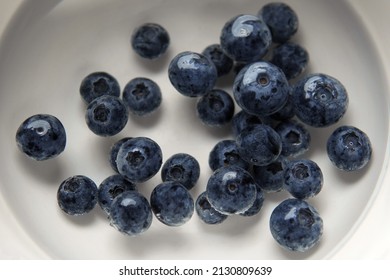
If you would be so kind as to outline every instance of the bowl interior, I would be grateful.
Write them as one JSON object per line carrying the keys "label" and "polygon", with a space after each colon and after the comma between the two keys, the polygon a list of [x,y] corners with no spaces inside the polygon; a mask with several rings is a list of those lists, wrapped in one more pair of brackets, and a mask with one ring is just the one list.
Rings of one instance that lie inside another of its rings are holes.
{"label": "bowl interior", "polygon": [[[195,188],[191,192],[194,198],[204,190],[211,172],[208,166],[208,154],[217,141],[232,138],[229,127],[214,129],[202,125],[195,114],[196,99],[187,98],[177,93],[168,80],[167,69],[170,60],[179,52],[187,50],[200,52],[209,44],[218,43],[221,28],[228,19],[239,14],[255,14],[266,1],[215,1],[211,0],[203,1],[133,1],[71,0],[64,1],[26,1],[14,16],[0,45],[0,95],[1,145],[0,192],[22,228],[49,257],[73,259],[265,259],[318,259],[327,257],[338,249],[364,214],[377,189],[381,187],[377,183],[384,164],[389,124],[387,88],[385,76],[373,40],[351,5],[344,1],[286,1],[299,15],[300,24],[298,32],[292,40],[304,46],[310,54],[310,62],[306,73],[321,72],[337,78],[344,84],[349,94],[350,102],[346,115],[338,124],[322,129],[309,128],[312,136],[312,146],[304,156],[317,162],[324,174],[324,188],[318,196],[309,200],[319,211],[324,221],[324,234],[320,245],[305,253],[292,253],[280,248],[271,236],[268,225],[270,213],[276,205],[289,196],[284,192],[268,194],[260,214],[253,217],[230,216],[222,225],[209,226],[202,223],[196,215],[185,225],[175,228],[165,226],[155,219],[150,229],[143,235],[136,237],[124,236],[111,227],[102,210],[98,207],[83,217],[68,217],[57,206],[56,195],[59,184],[68,177],[78,174],[88,175],[98,184],[113,173],[108,162],[108,153],[112,144],[124,136],[148,136],[160,144],[165,160],[175,153],[184,152],[196,156],[201,166],[201,176]],[[84,120],[85,106],[79,95],[80,82],[88,73],[104,70],[117,78],[122,88],[130,79],[143,76],[153,79],[162,88],[163,100],[160,110],[149,117],[141,118],[131,116],[125,129],[115,137],[102,138],[89,131]],[[65,152],[57,158],[44,162],[34,162],[18,151],[15,142],[15,133],[20,123],[30,116],[38,113],[54,114],[62,121],[67,131],[68,142]],[[354,125],[366,132],[371,140],[374,151],[370,164],[361,171],[349,173],[342,172],[333,167],[326,154],[326,139],[336,127],[343,124]],[[171,44],[167,53],[156,61],[148,61],[140,58],[132,51],[129,43],[132,30],[144,22],[157,22],[170,32]],[[149,181],[139,185],[140,191],[148,198],[154,186],[161,182],[160,173]],[[232,74],[219,80],[217,86],[231,92]]]}

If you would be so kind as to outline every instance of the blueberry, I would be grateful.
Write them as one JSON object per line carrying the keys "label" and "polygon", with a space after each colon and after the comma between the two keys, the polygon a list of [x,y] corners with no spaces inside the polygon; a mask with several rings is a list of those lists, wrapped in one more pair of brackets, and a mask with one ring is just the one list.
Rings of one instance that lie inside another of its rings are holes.
{"label": "blueberry", "polygon": [[184,186],[189,190],[193,188],[197,182],[200,176],[200,166],[197,160],[192,156],[188,154],[184,153],[177,153],[168,158],[163,165],[161,171],[161,177],[163,181],[175,181],[180,183]]}
{"label": "blueberry", "polygon": [[118,81],[111,75],[105,72],[93,72],[85,77],[82,81],[79,89],[81,96],[85,102],[89,104],[91,102],[96,98],[104,95],[108,95],[118,97],[120,96],[120,87]]}
{"label": "blueberry", "polygon": [[197,198],[195,202],[195,209],[198,216],[204,223],[212,225],[219,224],[226,220],[228,216],[217,211],[212,207],[207,198],[206,192],[202,192]]}
{"label": "blueberry", "polygon": [[252,62],[261,59],[268,51],[272,42],[271,33],[264,21],[253,15],[242,14],[234,17],[227,21],[221,30],[220,39],[220,44],[224,52],[235,61],[248,62]]}
{"label": "blueberry", "polygon": [[218,77],[220,77],[229,73],[233,67],[234,61],[228,56],[224,53],[222,49],[220,44],[214,44],[207,46],[202,52],[202,54],[210,59],[214,64],[216,66]]}
{"label": "blueberry", "polygon": [[261,188],[257,183],[256,186],[256,195],[255,200],[250,208],[245,211],[245,212],[239,214],[242,216],[248,217],[253,216],[259,213],[262,208],[264,201],[264,194]]}
{"label": "blueberry", "polygon": [[314,127],[325,127],[337,123],[344,115],[348,106],[348,95],[345,88],[340,81],[328,75],[313,73],[299,80],[295,85],[292,92],[292,98],[295,108],[296,116],[304,123]]}
{"label": "blueberry", "polygon": [[60,120],[51,115],[43,114],[37,114],[26,119],[18,128],[16,134],[16,142],[19,149],[21,151],[29,157],[39,161],[50,159],[56,157],[64,151],[66,144],[66,132]]}
{"label": "blueberry", "polygon": [[239,153],[237,144],[235,140],[221,140],[213,147],[209,154],[209,160],[208,158],[209,167],[214,171],[220,168],[226,166],[238,166],[248,171],[251,165],[246,161],[242,159]]}
{"label": "blueberry", "polygon": [[279,157],[276,161],[264,166],[253,166],[252,175],[254,179],[257,184],[263,191],[268,193],[273,192],[278,192],[282,190],[284,186],[284,176],[287,160],[283,157]]}
{"label": "blueberry", "polygon": [[85,117],[87,125],[91,131],[97,135],[105,137],[115,135],[122,131],[127,123],[128,119],[128,111],[125,105],[121,99],[113,96],[105,95],[95,99],[89,104],[87,108]]}
{"label": "blueberry", "polygon": [[236,140],[239,152],[242,158],[248,162],[254,165],[267,165],[275,161],[279,156],[281,152],[282,148],[282,143],[280,137],[276,131],[272,127],[265,125],[260,124],[255,126],[246,128],[237,136]]}
{"label": "blueberry", "polygon": [[251,127],[260,124],[269,124],[269,120],[265,117],[262,117],[255,115],[250,114],[243,110],[241,110],[233,116],[232,121],[232,132],[234,137],[239,136],[237,135],[241,133],[241,131],[248,127]]}
{"label": "blueberry", "polygon": [[111,167],[115,172],[119,173],[119,171],[117,167],[117,163],[116,162],[118,153],[121,146],[124,143],[128,140],[132,138],[133,137],[124,137],[114,143],[111,147],[109,154],[109,162]]}
{"label": "blueberry", "polygon": [[171,61],[168,70],[169,80],[177,91],[185,96],[192,97],[196,97],[201,96],[212,90],[217,80],[217,70],[214,64],[210,59],[203,55],[195,52],[186,51],[178,54]]}
{"label": "blueberry", "polygon": [[145,23],[135,29],[131,37],[131,45],[134,51],[139,55],[144,58],[149,59],[155,59],[161,56],[166,52],[170,42],[169,34],[165,28],[158,24],[154,23]]}
{"label": "blueberry", "polygon": [[323,185],[323,176],[322,172],[320,168],[314,161],[307,159],[298,159],[289,161],[286,167],[284,177],[285,175],[285,189],[294,197],[300,199],[305,199],[316,196],[321,190]]}
{"label": "blueberry", "polygon": [[110,208],[113,201],[118,195],[126,191],[137,191],[137,186],[133,183],[129,181],[123,176],[119,174],[115,174],[117,175],[112,175],[108,177],[102,181],[98,188],[98,203],[103,210],[109,215]]}
{"label": "blueberry", "polygon": [[298,44],[291,42],[287,42],[276,47],[273,51],[272,57],[270,61],[275,65],[282,69],[285,74],[287,79],[289,80],[297,77],[304,72],[309,61],[309,55],[305,48],[304,48]]}
{"label": "blueberry", "polygon": [[213,89],[198,99],[196,108],[197,112],[197,115],[203,124],[210,126],[222,126],[228,124],[231,120],[234,114],[234,101],[232,97],[225,91],[220,89]]}
{"label": "blueberry", "polygon": [[219,212],[226,215],[245,213],[253,204],[256,198],[256,183],[249,172],[237,166],[226,166],[218,169],[211,175],[207,183],[206,192],[208,199],[213,208]]}
{"label": "blueberry", "polygon": [[283,121],[291,119],[294,117],[295,117],[295,108],[294,104],[292,100],[291,94],[290,94],[285,105],[279,110],[275,113],[271,114],[269,117],[270,120]]}
{"label": "blueberry", "polygon": [[338,168],[345,171],[355,171],[361,169],[367,165],[371,158],[372,152],[372,148],[370,140],[366,133],[356,127],[344,125],[335,129],[328,139],[327,142],[327,154],[332,163]]}
{"label": "blueberry", "polygon": [[275,131],[279,134],[282,142],[282,148],[281,155],[287,157],[296,157],[301,155],[309,149],[310,144],[311,140],[311,136],[308,130],[302,124],[297,121],[293,120],[290,120],[281,122],[275,127]]}
{"label": "blueberry", "polygon": [[286,104],[290,93],[290,86],[284,74],[280,68],[268,62],[256,62],[248,65],[243,68],[236,77],[234,81],[233,90],[234,97],[237,103],[242,109],[251,114],[262,116],[267,116],[277,112],[279,110]]}
{"label": "blueberry", "polygon": [[98,189],[95,183],[89,178],[85,176],[81,175],[76,175],[68,178],[61,183],[57,192],[57,201],[59,206],[61,210],[70,215],[81,215],[90,212],[94,208],[97,203],[98,199]]}
{"label": "blueberry", "polygon": [[126,177],[129,180],[135,183],[145,182],[156,174],[159,170],[162,164],[162,152],[160,146],[152,139],[145,137],[134,137],[123,143],[119,149],[117,156],[116,162],[119,173]]}
{"label": "blueberry", "polygon": [[140,77],[131,80],[127,83],[124,89],[123,94],[123,101],[127,106],[130,112],[136,115],[140,116],[144,116],[149,114],[157,110],[160,105],[162,101],[162,96],[161,91],[158,85],[153,81],[147,78]]}
{"label": "blueberry", "polygon": [[141,234],[145,232],[152,224],[153,216],[150,205],[148,201],[143,195],[136,191],[125,191],[117,196],[113,201],[110,208],[110,225],[117,229],[121,233],[131,236],[136,236]]}
{"label": "blueberry", "polygon": [[317,244],[318,244],[323,233],[323,221],[318,212],[312,205],[303,200],[302,200],[292,198],[285,200],[275,207],[270,217],[270,230],[273,237],[282,247],[288,250],[293,251],[305,252]]}
{"label": "blueberry", "polygon": [[258,13],[258,16],[263,19],[271,31],[272,37],[273,42],[279,43],[283,43],[287,41],[297,32],[299,23],[298,16],[291,7],[284,3],[276,2],[265,4]]}
{"label": "blueberry", "polygon": [[181,183],[173,181],[166,181],[156,186],[153,190],[151,194],[150,201],[153,212],[158,220],[164,224],[170,226],[180,226],[184,224],[189,221],[193,214],[194,210],[194,202],[188,190]]}

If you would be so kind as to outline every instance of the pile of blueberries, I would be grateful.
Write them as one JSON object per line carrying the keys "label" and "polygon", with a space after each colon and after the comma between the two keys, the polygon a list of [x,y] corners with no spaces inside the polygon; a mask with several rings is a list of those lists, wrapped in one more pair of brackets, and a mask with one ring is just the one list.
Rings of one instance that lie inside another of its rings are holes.
{"label": "pile of blueberries", "polygon": [[[126,137],[116,142],[111,149],[108,161],[116,174],[106,179],[98,186],[86,176],[78,175],[64,180],[57,191],[58,206],[68,215],[79,215],[90,212],[98,203],[107,214],[111,225],[121,232],[132,236],[141,234],[151,226],[153,215],[161,222],[169,226],[179,226],[188,222],[195,212],[202,221],[208,224],[220,224],[230,215],[254,216],[262,209],[265,192],[288,191],[292,196],[275,207],[270,217],[270,232],[281,246],[292,251],[306,251],[319,242],[323,232],[323,222],[317,210],[306,201],[320,192],[324,181],[320,167],[314,161],[300,157],[309,149],[311,138],[306,126],[327,127],[336,123],[344,116],[348,106],[348,93],[339,80],[326,74],[316,73],[300,78],[309,61],[308,52],[300,45],[289,41],[298,30],[298,16],[288,5],[274,2],[264,5],[256,15],[242,14],[229,19],[221,30],[220,42],[206,47],[202,53],[188,51],[177,54],[171,61],[168,68],[169,80],[179,93],[190,98],[198,98],[196,109],[199,118],[206,126],[219,127],[230,123],[234,139],[220,140],[210,152],[208,163],[213,172],[204,191],[194,200],[189,192],[196,184],[200,175],[200,165],[193,156],[183,153],[176,153],[164,162],[161,147],[152,139],[145,137]],[[89,129],[97,135],[105,137],[116,135],[126,126],[129,113],[141,116],[152,114],[162,103],[161,89],[154,81],[141,77],[131,80],[124,88],[121,99],[119,84],[113,76],[104,72],[94,72],[84,78],[80,86],[80,93],[87,106],[85,118]],[[28,156],[37,160],[45,160],[55,157],[64,151],[66,143],[65,129],[55,116],[38,114],[28,118],[17,130],[16,141],[19,148]],[[329,159],[337,168],[350,172],[361,169],[367,165],[372,153],[370,141],[364,132],[353,126],[340,126],[328,137],[327,148]],[[145,59],[157,59],[165,53],[170,43],[169,33],[159,24],[147,23],[134,30],[131,39],[133,50]],[[161,170],[162,182],[154,188],[148,200],[137,189],[137,185],[155,176]],[[235,70],[232,94],[215,87],[217,79]],[[240,111],[235,114],[235,104],[239,105]],[[264,59],[270,53],[270,59]]]}

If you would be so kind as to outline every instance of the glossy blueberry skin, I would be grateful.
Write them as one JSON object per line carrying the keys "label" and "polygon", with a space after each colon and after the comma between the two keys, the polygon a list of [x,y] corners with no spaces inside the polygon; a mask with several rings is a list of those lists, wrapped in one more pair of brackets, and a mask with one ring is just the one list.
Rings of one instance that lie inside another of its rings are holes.
{"label": "glossy blueberry skin", "polygon": [[220,44],[224,52],[235,61],[246,62],[252,62],[261,59],[268,51],[272,42],[271,32],[263,20],[253,15],[242,14],[234,17],[227,21],[221,30],[220,39]]}
{"label": "glossy blueberry skin", "polygon": [[279,134],[271,127],[267,125],[256,125],[258,126],[249,127],[245,129],[237,136],[236,140],[239,152],[242,158],[248,162],[254,165],[264,166],[269,164],[275,161],[279,156],[281,152],[282,148],[282,143]]}
{"label": "glossy blueberry skin", "polygon": [[303,252],[307,251],[320,242],[323,232],[323,221],[318,212],[314,207],[305,201],[293,198],[282,201],[279,205],[277,205],[271,214],[270,219],[270,230],[273,237],[282,247],[290,251],[294,251]]}
{"label": "glossy blueberry skin", "polygon": [[283,107],[286,103],[291,90],[288,82],[284,74],[281,69],[271,63],[262,61],[249,64],[242,69],[236,77],[234,81],[233,90],[234,98],[239,106],[244,110],[250,114],[261,116],[267,116],[275,113]]}
{"label": "glossy blueberry skin", "polygon": [[162,96],[161,91],[159,87],[153,80],[146,78],[142,77],[138,77],[131,80],[127,83],[124,89],[123,94],[123,100],[130,112],[138,116],[143,116],[148,115],[157,110],[157,109],[161,104],[162,100]]}
{"label": "glossy blueberry skin", "polygon": [[132,138],[133,137],[124,137],[117,141],[111,146],[109,154],[109,162],[112,169],[117,173],[119,173],[119,171],[117,167],[117,163],[116,162],[118,153],[121,146],[124,143],[128,140]]}
{"label": "glossy blueberry skin", "polygon": [[279,135],[281,139],[282,143],[282,148],[281,155],[285,157],[296,157],[301,155],[305,153],[309,149],[311,141],[311,137],[310,133],[303,124],[297,121],[293,120],[288,120],[279,123],[275,128],[275,130]]}
{"label": "glossy blueberry skin", "polygon": [[304,72],[308,64],[309,60],[309,54],[306,49],[298,44],[291,42],[287,42],[276,47],[273,51],[272,57],[270,61],[275,65],[282,69],[288,80],[290,80],[297,77]]}
{"label": "glossy blueberry skin", "polygon": [[98,97],[100,97],[104,95],[108,95],[118,97],[120,96],[120,86],[117,80],[111,75],[105,72],[93,72],[85,77],[82,81],[80,87],[79,91],[81,96],[84,101],[88,104]]}
{"label": "glossy blueberry skin", "polygon": [[116,162],[119,173],[124,176],[130,181],[136,183],[145,182],[154,176],[159,170],[162,165],[162,151],[159,145],[152,139],[145,137],[134,137],[123,143],[120,147],[117,156]]}
{"label": "glossy blueberry skin", "polygon": [[110,225],[117,229],[121,233],[131,236],[136,236],[141,234],[145,232],[151,225],[153,220],[153,216],[150,205],[147,199],[140,193],[136,191],[125,191],[117,196],[113,201],[109,210],[110,214]]}
{"label": "glossy blueberry skin", "polygon": [[233,67],[234,61],[228,56],[224,53],[220,44],[214,44],[207,46],[202,52],[203,55],[207,57],[213,62],[216,67],[218,76],[219,77],[226,75],[230,72]]}
{"label": "glossy blueberry skin", "polygon": [[259,213],[262,208],[264,201],[264,194],[262,190],[258,184],[256,184],[256,196],[255,200],[250,208],[245,211],[246,212],[240,213],[241,216],[248,217],[253,216]]}
{"label": "glossy blueberry skin", "polygon": [[153,190],[151,194],[150,201],[153,212],[158,220],[164,224],[170,226],[180,226],[184,224],[189,221],[193,214],[194,210],[194,201],[191,195],[187,189],[181,183],[172,181],[168,181],[160,184],[156,186]]}
{"label": "glossy blueberry skin", "polygon": [[372,146],[368,135],[357,127],[344,125],[337,128],[330,136],[327,141],[327,154],[332,163],[338,168],[344,171],[355,171],[364,168],[370,161],[372,154]]}
{"label": "glossy blueberry skin", "polygon": [[232,132],[235,137],[243,130],[248,127],[251,127],[260,124],[269,124],[269,119],[266,117],[262,117],[255,115],[250,114],[243,110],[240,110],[239,112],[234,115],[231,122],[232,126]]}
{"label": "glossy blueberry skin", "polygon": [[192,156],[188,154],[184,153],[178,153],[173,155],[165,161],[161,169],[161,177],[163,181],[175,181],[180,183],[184,186],[189,190],[193,188],[196,184],[200,176],[200,166],[197,160]]}
{"label": "glossy blueberry skin", "polygon": [[118,195],[126,191],[137,191],[137,186],[133,183],[129,181],[123,176],[119,174],[115,174],[108,177],[102,181],[98,188],[98,203],[101,208],[110,216],[110,208],[113,201]]}
{"label": "glossy blueberry skin", "polygon": [[278,43],[283,43],[287,41],[297,32],[299,24],[298,16],[295,12],[291,7],[284,3],[276,2],[265,4],[258,13],[258,16],[263,19],[271,31],[272,37],[273,42]]}
{"label": "glossy blueberry skin", "polygon": [[280,156],[277,160],[267,165],[263,166],[253,166],[252,175],[255,181],[260,188],[265,192],[270,193],[274,192],[278,192],[282,190],[284,186],[284,175],[287,162],[285,158]]}
{"label": "glossy blueberry skin", "polygon": [[134,51],[140,56],[147,59],[155,59],[163,55],[167,50],[169,46],[170,42],[170,38],[169,34],[165,28],[158,24],[154,23],[145,23],[135,29],[131,37],[131,45]]}
{"label": "glossy blueberry skin", "polygon": [[257,188],[254,180],[249,172],[237,166],[226,166],[218,169],[211,175],[207,183],[206,190],[206,194],[210,203],[214,209],[223,214],[228,215],[244,213],[246,211],[252,206],[256,198]]}
{"label": "glossy blueberry skin", "polygon": [[237,144],[235,140],[226,139],[228,140],[222,140],[218,142],[212,149],[209,154],[208,164],[212,171],[215,171],[220,168],[226,166],[237,166],[249,171],[250,165],[247,161],[242,159],[239,153]]}
{"label": "glossy blueberry skin", "polygon": [[65,212],[66,214],[75,216],[85,214],[89,212],[94,208],[98,201],[98,189],[95,183],[89,178],[83,175],[77,175],[68,178],[61,183],[57,192],[57,201],[59,206],[61,210]]}
{"label": "glossy blueberry skin", "polygon": [[106,137],[115,135],[119,133],[126,126],[128,119],[128,111],[126,106],[120,98],[112,96],[107,95],[96,98],[92,101],[88,106],[86,111],[85,118],[87,125],[91,131],[95,134],[99,136]]}
{"label": "glossy blueberry skin", "polygon": [[65,128],[59,119],[54,116],[46,114],[37,114],[26,119],[18,128],[16,134],[16,143],[19,150],[32,159],[39,161],[50,159],[55,157],[62,153],[66,146],[66,140],[67,140]]}
{"label": "glossy blueberry skin", "polygon": [[349,101],[347,91],[340,81],[328,75],[319,73],[313,73],[299,80],[294,86],[292,92],[292,100],[294,104],[296,116],[304,123],[314,127],[326,127],[336,123],[343,117],[347,109]]}
{"label": "glossy blueberry skin", "polygon": [[324,181],[322,172],[320,168],[314,161],[306,159],[299,159],[295,160],[292,160],[287,163],[284,175],[284,179],[285,189],[294,197],[298,199],[305,199],[316,196],[321,190],[323,185],[323,181]]}
{"label": "glossy blueberry skin", "polygon": [[225,91],[220,89],[213,89],[198,99],[196,107],[197,116],[201,121],[204,125],[215,127],[219,127],[228,124],[231,120],[234,114],[234,101],[232,97]]}
{"label": "glossy blueberry skin", "polygon": [[212,225],[219,224],[226,220],[228,216],[217,211],[213,208],[209,202],[207,197],[206,192],[202,192],[197,198],[195,202],[195,210],[198,216],[204,223]]}
{"label": "glossy blueberry skin", "polygon": [[183,95],[189,97],[198,97],[203,95],[212,90],[218,77],[216,68],[214,64],[210,59],[203,55],[195,52],[186,51],[180,53],[173,58],[169,64],[168,71],[169,80],[176,90]]}

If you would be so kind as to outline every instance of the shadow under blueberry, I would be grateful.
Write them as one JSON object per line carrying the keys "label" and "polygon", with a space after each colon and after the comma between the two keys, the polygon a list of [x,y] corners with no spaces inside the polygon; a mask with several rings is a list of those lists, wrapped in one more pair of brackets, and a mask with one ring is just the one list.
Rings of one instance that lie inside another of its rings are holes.
{"label": "shadow under blueberry", "polygon": [[25,174],[22,176],[34,177],[38,180],[48,184],[48,185],[52,185],[57,186],[63,177],[63,166],[61,160],[61,154],[55,158],[45,160],[41,161],[37,161],[26,156],[17,150],[15,153],[17,153],[16,160],[23,171],[21,174]]}
{"label": "shadow under blueberry", "polygon": [[89,212],[81,215],[72,216],[65,213],[59,208],[58,208],[64,218],[65,219],[69,221],[71,223],[77,226],[83,227],[87,227],[89,226],[98,220],[97,213],[100,209],[97,209],[98,205],[96,205],[96,207]]}
{"label": "shadow under blueberry", "polygon": [[157,110],[147,115],[142,116],[138,116],[134,114],[130,113],[129,114],[129,118],[127,126],[131,127],[135,124],[140,127],[150,129],[158,125],[162,118],[163,113],[163,109],[161,105]]}

